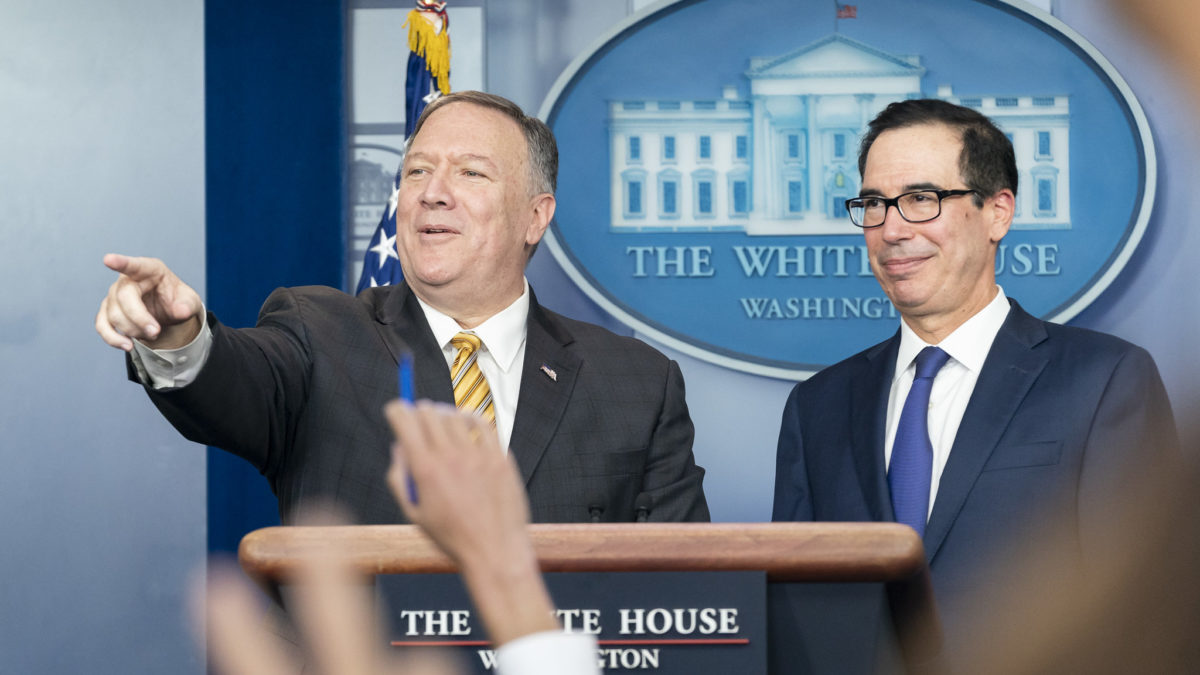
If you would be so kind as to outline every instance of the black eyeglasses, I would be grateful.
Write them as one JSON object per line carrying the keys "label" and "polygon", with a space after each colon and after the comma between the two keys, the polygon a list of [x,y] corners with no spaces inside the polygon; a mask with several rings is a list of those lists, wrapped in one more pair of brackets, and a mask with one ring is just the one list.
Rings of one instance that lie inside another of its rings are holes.
{"label": "black eyeglasses", "polygon": [[946,198],[978,193],[970,189],[936,190],[931,189],[904,193],[892,198],[873,196],[846,199],[845,205],[853,224],[864,229],[874,228],[883,224],[889,206],[895,206],[901,217],[912,224],[931,221],[941,214],[941,201]]}

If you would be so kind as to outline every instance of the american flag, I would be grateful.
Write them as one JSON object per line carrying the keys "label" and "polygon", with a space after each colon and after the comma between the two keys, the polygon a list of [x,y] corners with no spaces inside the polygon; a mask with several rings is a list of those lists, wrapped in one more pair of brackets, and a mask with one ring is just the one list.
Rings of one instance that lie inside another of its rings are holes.
{"label": "american flag", "polygon": [[[450,52],[446,3],[432,0],[416,0],[416,9],[409,12],[406,24],[409,28],[409,54],[405,84],[406,104],[405,133],[407,139],[425,107],[438,97],[449,92],[449,64]],[[401,281],[403,276],[396,250],[395,212],[403,165],[402,158],[394,178],[391,196],[365,254],[363,268],[355,293],[370,287],[391,285]]]}
{"label": "american flag", "polygon": [[854,19],[857,15],[857,5],[844,5],[836,2],[837,10],[836,19]]}

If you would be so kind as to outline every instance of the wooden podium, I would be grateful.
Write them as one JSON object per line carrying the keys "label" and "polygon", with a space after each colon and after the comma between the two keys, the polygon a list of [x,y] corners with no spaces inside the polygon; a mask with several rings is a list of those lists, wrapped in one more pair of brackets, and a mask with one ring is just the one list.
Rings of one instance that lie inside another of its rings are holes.
{"label": "wooden podium", "polygon": [[[528,527],[543,572],[698,571],[766,571],[770,591],[800,584],[883,583],[895,638],[908,671],[918,670],[935,661],[940,648],[940,631],[922,544],[913,529],[893,523],[643,523],[635,524],[536,524]],[[272,527],[251,532],[240,542],[239,559],[246,573],[267,588],[287,579],[298,563],[298,553],[319,548],[343,552],[362,575],[456,572],[454,565],[413,525],[384,526]],[[768,594],[771,643],[772,672],[796,672],[787,668],[787,626],[776,625],[796,613],[770,605],[800,602],[781,592]],[[828,663],[813,670],[843,672],[837,663]],[[869,652],[874,644],[860,647]]]}

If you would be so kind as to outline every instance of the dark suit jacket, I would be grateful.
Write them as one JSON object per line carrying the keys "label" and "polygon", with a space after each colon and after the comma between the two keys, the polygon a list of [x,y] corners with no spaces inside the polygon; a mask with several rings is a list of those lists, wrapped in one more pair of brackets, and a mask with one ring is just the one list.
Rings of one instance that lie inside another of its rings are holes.
{"label": "dark suit jacket", "polygon": [[[392,438],[381,413],[385,403],[398,395],[396,371],[399,356],[406,350],[413,352],[416,397],[453,403],[449,370],[413,293],[404,285],[366,290],[356,298],[327,287],[279,288],[265,301],[256,328],[231,330],[209,315],[214,340],[210,356],[196,380],[184,388],[148,392],[168,420],[190,440],[226,449],[250,461],[267,477],[277,497],[283,523],[290,523],[298,506],[334,502],[363,524],[403,523],[405,518],[385,482]],[[510,447],[526,483],[534,522],[633,521],[639,493],[648,495],[649,521],[708,520],[708,512],[701,485],[703,470],[695,465],[692,452],[693,430],[686,404],[679,366],[645,344],[544,310],[531,298],[523,373]],[[542,370],[543,364],[558,376],[554,380]]]}
{"label": "dark suit jacket", "polygon": [[[1002,594],[1007,583],[1020,581],[1006,576],[1005,570],[984,570],[996,554],[1039,547],[1035,535],[1051,518],[1068,520],[1077,565],[1056,573],[1076,574],[1089,556],[1102,551],[1109,522],[1107,518],[1124,486],[1149,464],[1178,454],[1178,442],[1169,402],[1153,360],[1145,350],[1106,334],[1039,321],[1014,303],[989,352],[950,452],[923,539],[949,647],[969,614],[987,608],[962,606],[970,599],[978,604],[980,590],[990,589]],[[894,521],[883,453],[888,399],[900,339],[897,335],[822,371],[794,388],[786,405],[778,445],[773,519],[787,521]]]}

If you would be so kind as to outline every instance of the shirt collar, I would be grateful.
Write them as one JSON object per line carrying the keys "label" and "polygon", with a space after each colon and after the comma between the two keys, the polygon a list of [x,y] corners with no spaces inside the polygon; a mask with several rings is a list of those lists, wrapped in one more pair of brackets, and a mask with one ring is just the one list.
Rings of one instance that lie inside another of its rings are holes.
{"label": "shirt collar", "polygon": [[[1010,305],[1002,288],[997,285],[997,293],[991,302],[960,326],[937,345],[953,359],[975,373],[980,372],[993,342],[1010,310]],[[907,370],[921,350],[930,345],[923,341],[902,319],[901,324],[901,338],[893,381]]]}
{"label": "shirt collar", "polygon": [[[527,280],[523,280],[522,294],[511,304],[469,331],[479,337],[483,345],[482,351],[490,352],[493,359],[503,372],[509,372],[513,366],[519,352],[525,341],[530,301],[529,286]],[[439,347],[446,350],[454,336],[463,330],[454,319],[429,305],[417,297]]]}

